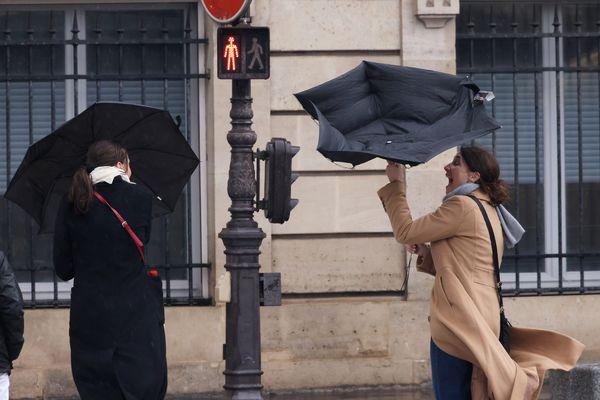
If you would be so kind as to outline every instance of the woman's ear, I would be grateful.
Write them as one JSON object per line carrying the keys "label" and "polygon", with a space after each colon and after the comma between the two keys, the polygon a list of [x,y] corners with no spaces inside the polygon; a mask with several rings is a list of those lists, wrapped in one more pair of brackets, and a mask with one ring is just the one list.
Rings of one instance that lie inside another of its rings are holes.
{"label": "woman's ear", "polygon": [[471,172],[469,175],[469,181],[474,183],[480,180],[480,173],[478,172]]}

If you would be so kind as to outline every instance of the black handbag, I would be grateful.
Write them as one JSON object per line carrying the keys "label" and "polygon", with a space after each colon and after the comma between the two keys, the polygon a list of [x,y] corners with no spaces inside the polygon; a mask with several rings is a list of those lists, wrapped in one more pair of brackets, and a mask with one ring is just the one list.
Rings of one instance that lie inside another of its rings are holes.
{"label": "black handbag", "polygon": [[510,351],[510,345],[509,328],[512,326],[506,317],[504,312],[502,296],[501,289],[502,291],[502,284],[500,278],[500,274],[498,256],[497,247],[494,233],[492,228],[491,223],[485,210],[479,199],[472,195],[466,195],[475,201],[480,209],[486,224],[489,234],[491,242],[494,268],[496,283],[497,295],[500,308],[500,329],[499,340],[508,354]]}

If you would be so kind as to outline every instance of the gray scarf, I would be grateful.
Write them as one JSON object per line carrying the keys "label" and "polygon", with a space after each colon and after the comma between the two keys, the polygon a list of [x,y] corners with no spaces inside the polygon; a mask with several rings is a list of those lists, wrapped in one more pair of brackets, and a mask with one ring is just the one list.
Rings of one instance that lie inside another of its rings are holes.
{"label": "gray scarf", "polygon": [[[520,240],[525,231],[518,221],[509,213],[503,205],[499,205],[494,208],[496,208],[500,222],[502,226],[505,240],[505,244],[507,248],[513,248]],[[479,184],[471,183],[465,183],[444,196],[443,201],[445,201],[450,197],[454,195],[466,195],[480,188]]]}

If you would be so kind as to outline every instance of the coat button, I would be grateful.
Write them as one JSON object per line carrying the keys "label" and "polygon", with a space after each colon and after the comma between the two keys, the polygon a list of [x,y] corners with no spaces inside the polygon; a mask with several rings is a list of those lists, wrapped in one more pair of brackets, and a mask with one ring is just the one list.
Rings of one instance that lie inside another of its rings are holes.
{"label": "coat button", "polygon": [[429,316],[427,318],[429,323],[431,321],[431,317]]}

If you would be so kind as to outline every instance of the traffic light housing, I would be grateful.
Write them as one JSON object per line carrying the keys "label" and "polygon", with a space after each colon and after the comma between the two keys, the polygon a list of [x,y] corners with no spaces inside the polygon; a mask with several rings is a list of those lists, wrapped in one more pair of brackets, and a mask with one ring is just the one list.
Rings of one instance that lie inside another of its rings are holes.
{"label": "traffic light housing", "polygon": [[217,61],[217,74],[219,79],[268,79],[270,75],[270,40],[269,27],[239,26],[237,27],[224,27],[218,28],[217,35]]}
{"label": "traffic light housing", "polygon": [[260,158],[265,160],[265,198],[258,202],[258,208],[264,209],[266,218],[272,223],[285,223],[289,218],[291,210],[298,204],[299,200],[291,197],[291,186],[297,178],[299,174],[292,172],[292,158],[297,154],[300,149],[298,146],[294,146],[284,138],[274,138],[267,143],[265,151],[259,153],[261,154]]}

